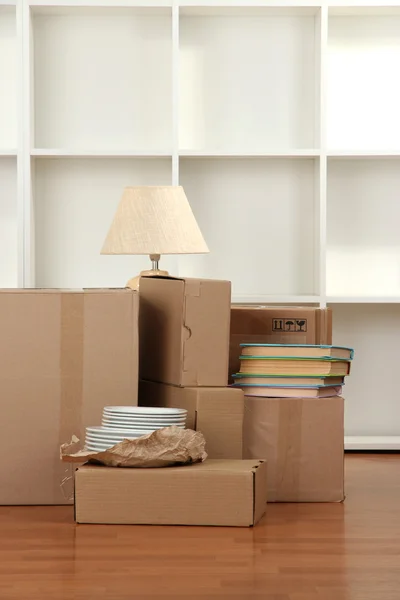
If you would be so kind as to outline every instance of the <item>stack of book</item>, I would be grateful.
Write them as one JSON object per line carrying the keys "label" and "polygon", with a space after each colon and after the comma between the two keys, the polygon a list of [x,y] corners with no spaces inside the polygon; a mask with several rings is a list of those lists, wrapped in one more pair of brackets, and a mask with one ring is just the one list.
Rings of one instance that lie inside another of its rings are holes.
{"label": "stack of book", "polygon": [[234,375],[234,387],[242,388],[246,396],[294,398],[311,398],[340,396],[345,376],[349,374],[354,352],[351,348],[321,345],[241,344],[240,371]]}

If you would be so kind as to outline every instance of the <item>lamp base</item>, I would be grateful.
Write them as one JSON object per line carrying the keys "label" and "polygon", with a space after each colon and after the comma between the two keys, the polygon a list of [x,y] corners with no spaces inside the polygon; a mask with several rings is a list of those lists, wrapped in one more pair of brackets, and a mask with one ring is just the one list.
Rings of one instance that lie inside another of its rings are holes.
{"label": "lamp base", "polygon": [[143,276],[150,277],[165,277],[169,276],[168,271],[156,269],[147,270],[141,271],[139,275],[132,278],[127,282],[126,287],[130,288],[130,289],[138,291],[139,289],[140,278]]}

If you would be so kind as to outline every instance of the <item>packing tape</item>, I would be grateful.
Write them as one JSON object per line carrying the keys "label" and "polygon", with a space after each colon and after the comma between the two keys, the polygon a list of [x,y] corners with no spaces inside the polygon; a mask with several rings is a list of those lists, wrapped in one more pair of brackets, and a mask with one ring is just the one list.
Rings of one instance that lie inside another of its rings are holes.
{"label": "packing tape", "polygon": [[[59,428],[59,447],[71,438],[74,433],[80,438],[82,431],[83,378],[84,368],[84,311],[85,293],[62,293],[61,298],[60,337],[60,379],[61,377]],[[71,496],[73,486],[72,477],[65,477],[66,473],[58,485],[58,491],[61,484],[61,490],[65,500]],[[66,487],[71,480],[71,492],[66,491]],[[60,460],[57,453],[57,460]]]}
{"label": "packing tape", "polygon": [[300,485],[302,430],[302,412],[304,399],[279,399],[278,413],[277,465],[276,466],[277,479],[276,492],[278,498],[290,498],[291,501],[298,501],[300,489]]}

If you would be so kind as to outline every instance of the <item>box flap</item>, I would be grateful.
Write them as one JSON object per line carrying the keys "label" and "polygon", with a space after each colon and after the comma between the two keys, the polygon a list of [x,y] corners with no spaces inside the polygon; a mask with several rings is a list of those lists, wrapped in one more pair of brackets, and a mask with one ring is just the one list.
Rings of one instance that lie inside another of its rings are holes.
{"label": "box flap", "polygon": [[[181,386],[213,386],[226,385],[227,379],[229,339],[230,321],[230,308],[231,289],[230,282],[208,280],[186,279],[185,284],[184,314],[183,321],[184,331],[182,351],[183,355],[183,372],[181,382]],[[221,378],[222,372],[225,378]]]}

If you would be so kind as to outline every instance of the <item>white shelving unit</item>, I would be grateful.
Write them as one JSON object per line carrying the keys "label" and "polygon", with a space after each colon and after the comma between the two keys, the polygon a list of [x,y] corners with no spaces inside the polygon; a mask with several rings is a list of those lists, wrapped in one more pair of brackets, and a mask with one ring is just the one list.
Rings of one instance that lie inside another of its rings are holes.
{"label": "white shelving unit", "polygon": [[356,347],[356,360],[346,388],[346,437],[348,448],[400,449],[400,423],[395,381],[398,332],[400,328],[400,77],[400,0],[386,0],[384,7],[370,0],[65,0],[0,0],[0,219],[0,286],[53,287],[118,286],[147,265],[147,258],[99,256],[100,248],[125,184],[183,184],[212,253],[208,256],[163,257],[163,264],[174,274],[231,278],[234,301],[242,303],[331,305],[334,310],[334,342]]}

